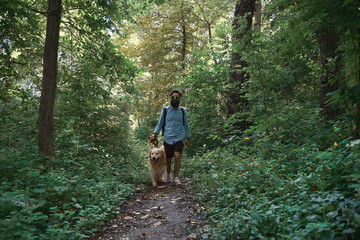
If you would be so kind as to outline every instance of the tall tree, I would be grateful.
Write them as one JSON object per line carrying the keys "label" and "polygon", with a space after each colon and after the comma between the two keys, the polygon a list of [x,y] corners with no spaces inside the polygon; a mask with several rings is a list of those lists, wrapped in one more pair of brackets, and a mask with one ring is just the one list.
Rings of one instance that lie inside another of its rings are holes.
{"label": "tall tree", "polygon": [[[191,12],[204,26],[208,36],[208,42],[212,51],[214,51],[212,44],[213,40],[213,32],[215,27],[219,20],[226,16],[232,7],[232,1],[226,0],[203,0],[199,1],[194,1],[195,5]],[[213,59],[215,63],[218,63],[214,53]]]}
{"label": "tall tree", "polygon": [[[356,103],[356,118],[355,122],[356,130],[356,135],[359,139],[360,137],[360,26],[358,26],[357,29],[358,40],[357,44],[358,50],[358,62],[357,77],[358,91],[357,90],[358,103]],[[358,0],[355,3],[355,7],[356,5],[358,10],[360,7],[360,0]],[[359,20],[360,15],[359,11],[357,11],[357,16]]]}
{"label": "tall tree", "polygon": [[[338,45],[339,37],[336,31],[335,27],[330,25],[330,27],[320,38],[320,58],[324,73],[321,77],[320,92],[320,104],[321,112],[324,117],[328,119],[332,119],[340,115],[344,110],[326,102],[327,98],[327,95],[336,91],[339,89],[341,82],[340,69],[341,71],[341,54],[338,49]],[[329,62],[329,59],[334,60]]]}
{"label": "tall tree", "polygon": [[[248,107],[248,102],[245,98],[245,84],[249,78],[248,73],[243,69],[248,65],[242,58],[241,48],[244,48],[250,41],[249,31],[251,28],[253,20],[252,20],[255,10],[255,4],[256,0],[241,0],[236,3],[233,23],[234,33],[232,34],[233,50],[231,60],[231,69],[229,81],[228,98],[228,117],[229,117],[236,113],[244,113]],[[244,115],[241,119],[236,119],[236,128],[240,130],[244,130],[248,128],[250,124]]]}
{"label": "tall tree", "polygon": [[39,120],[38,124],[39,136],[38,140],[39,152],[45,156],[51,162],[50,158],[54,156],[54,116],[53,118],[55,101],[58,67],[58,56],[59,36],[62,5],[62,0],[48,0],[47,22],[43,66],[43,77],[39,113]]}
{"label": "tall tree", "polygon": [[[191,5],[185,0],[175,2],[170,1],[154,8],[147,15],[138,20],[140,24],[137,29],[138,31],[122,42],[122,52],[129,57],[137,59],[140,65],[149,73],[138,78],[139,88],[143,93],[140,98],[139,105],[137,105],[136,110],[140,116],[148,116],[153,112],[157,112],[163,105],[166,99],[170,89],[176,86],[178,80],[184,78],[191,60],[191,51],[193,48],[195,33],[196,31],[193,17],[191,14]],[[135,26],[132,31],[136,29]]]}
{"label": "tall tree", "polygon": [[257,0],[255,4],[255,25],[259,28],[261,28],[262,16],[262,5],[261,0]]}

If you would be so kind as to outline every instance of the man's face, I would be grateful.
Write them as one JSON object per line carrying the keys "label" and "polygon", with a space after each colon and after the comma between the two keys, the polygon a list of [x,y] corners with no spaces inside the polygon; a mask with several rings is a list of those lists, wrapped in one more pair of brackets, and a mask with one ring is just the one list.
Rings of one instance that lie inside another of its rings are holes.
{"label": "man's face", "polygon": [[180,102],[180,94],[175,92],[170,96],[171,105],[172,107],[177,108],[179,106]]}
{"label": "man's face", "polygon": [[174,93],[171,95],[170,100],[175,102],[176,100],[176,102],[180,101],[180,97],[179,93],[175,93],[177,92]]}

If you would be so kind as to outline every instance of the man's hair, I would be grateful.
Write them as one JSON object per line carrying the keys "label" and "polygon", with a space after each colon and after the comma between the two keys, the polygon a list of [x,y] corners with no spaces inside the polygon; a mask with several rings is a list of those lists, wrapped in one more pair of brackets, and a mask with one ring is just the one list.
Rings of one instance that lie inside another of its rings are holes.
{"label": "man's hair", "polygon": [[169,95],[170,96],[172,96],[173,93],[177,93],[181,96],[179,97],[182,97],[182,93],[178,90],[172,90]]}

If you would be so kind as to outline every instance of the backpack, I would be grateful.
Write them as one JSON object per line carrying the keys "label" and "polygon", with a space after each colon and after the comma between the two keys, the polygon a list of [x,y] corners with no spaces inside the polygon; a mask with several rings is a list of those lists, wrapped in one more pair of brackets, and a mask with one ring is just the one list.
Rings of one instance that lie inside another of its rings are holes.
{"label": "backpack", "polygon": [[[162,134],[164,137],[164,134],[165,126],[166,122],[167,108],[165,107],[163,108],[164,114],[164,123],[162,127]],[[184,124],[184,114],[185,116],[184,112],[184,108],[180,107],[181,110],[183,115],[183,126]]]}

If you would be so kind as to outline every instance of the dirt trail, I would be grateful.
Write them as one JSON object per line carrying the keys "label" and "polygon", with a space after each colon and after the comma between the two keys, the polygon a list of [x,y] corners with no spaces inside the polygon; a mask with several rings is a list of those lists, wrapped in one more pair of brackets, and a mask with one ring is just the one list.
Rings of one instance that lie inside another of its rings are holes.
{"label": "dirt trail", "polygon": [[105,234],[94,239],[108,240],[112,239],[117,240],[152,239],[156,240],[165,239],[201,239],[200,229],[203,225],[201,218],[201,213],[202,209],[194,200],[187,190],[192,185],[188,180],[183,180],[182,186],[176,186],[172,183],[168,183],[155,188],[150,186],[145,186],[145,190],[137,193],[125,204],[122,206],[121,211],[116,220],[104,227]]}

